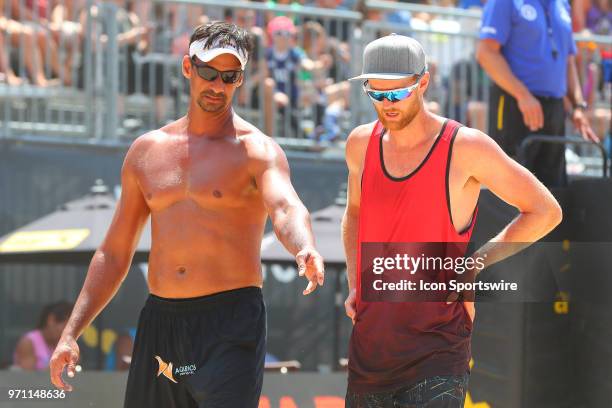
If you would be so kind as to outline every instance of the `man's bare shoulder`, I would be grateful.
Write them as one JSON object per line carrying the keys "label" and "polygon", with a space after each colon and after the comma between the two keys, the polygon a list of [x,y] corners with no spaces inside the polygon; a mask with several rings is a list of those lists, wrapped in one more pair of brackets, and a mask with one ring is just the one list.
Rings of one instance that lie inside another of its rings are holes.
{"label": "man's bare shoulder", "polygon": [[159,129],[156,129],[139,136],[134,140],[128,149],[123,162],[123,171],[133,172],[139,168],[146,159],[147,154],[152,147],[162,144],[168,139],[168,135],[163,131]]}
{"label": "man's bare shoulder", "polygon": [[347,163],[351,164],[363,161],[370,138],[376,124],[376,121],[361,125],[353,129],[347,137],[345,150]]}
{"label": "man's bare shoulder", "polygon": [[461,127],[457,134],[453,146],[453,162],[466,169],[486,166],[492,171],[495,167],[497,163],[512,160],[503,151],[499,145],[489,136],[483,132],[477,129],[466,127]]}
{"label": "man's bare shoulder", "polygon": [[460,152],[470,156],[479,155],[477,154],[484,153],[493,148],[498,148],[497,143],[489,136],[483,132],[477,129],[468,127],[461,127],[457,133],[455,140],[453,144],[453,148],[456,152]]}
{"label": "man's bare shoulder", "polygon": [[168,140],[168,134],[161,129],[156,129],[139,136],[131,144],[126,154],[124,163],[129,167],[138,165],[141,160],[143,160],[149,150],[153,147],[163,143]]}
{"label": "man's bare shoulder", "polygon": [[375,121],[360,125],[353,129],[349,134],[347,138],[347,144],[360,144],[365,143],[367,144],[377,122]]}
{"label": "man's bare shoulder", "polygon": [[256,128],[254,128],[239,135],[238,138],[244,145],[248,159],[253,162],[266,163],[273,162],[280,157],[285,157],[284,152],[278,143],[272,138],[266,135]]}

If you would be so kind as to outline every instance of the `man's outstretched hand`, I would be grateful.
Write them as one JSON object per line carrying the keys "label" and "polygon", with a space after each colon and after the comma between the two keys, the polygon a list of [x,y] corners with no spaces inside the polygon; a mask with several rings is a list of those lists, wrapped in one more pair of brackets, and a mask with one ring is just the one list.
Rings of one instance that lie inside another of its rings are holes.
{"label": "man's outstretched hand", "polygon": [[50,376],[52,384],[65,391],[72,391],[73,387],[62,379],[62,374],[66,366],[67,372],[68,377],[73,378],[75,374],[80,352],[77,342],[74,338],[66,336],[62,336],[50,360]]}
{"label": "man's outstretched hand", "polygon": [[299,276],[306,276],[309,282],[306,288],[303,292],[304,295],[308,295],[316,289],[317,285],[323,285],[324,281],[324,266],[323,259],[316,249],[310,247],[306,247],[296,254],[296,261],[298,268]]}

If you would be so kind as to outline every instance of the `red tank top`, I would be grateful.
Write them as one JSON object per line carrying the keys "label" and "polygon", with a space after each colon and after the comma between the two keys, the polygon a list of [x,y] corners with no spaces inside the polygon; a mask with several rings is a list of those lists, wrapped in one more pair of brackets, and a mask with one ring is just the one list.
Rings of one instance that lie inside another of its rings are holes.
{"label": "red tank top", "polygon": [[381,123],[377,122],[370,138],[363,167],[359,222],[356,318],[349,346],[349,387],[356,392],[379,392],[410,384],[435,375],[459,375],[469,371],[470,345],[472,322],[462,303],[458,302],[448,305],[444,302],[365,302],[361,293],[361,244],[367,242],[469,242],[477,214],[476,208],[469,226],[459,234],[455,229],[450,212],[448,186],[449,165],[454,138],[461,124],[447,119],[430,150],[419,166],[410,174],[400,178],[389,175],[384,166],[382,147],[384,131]]}

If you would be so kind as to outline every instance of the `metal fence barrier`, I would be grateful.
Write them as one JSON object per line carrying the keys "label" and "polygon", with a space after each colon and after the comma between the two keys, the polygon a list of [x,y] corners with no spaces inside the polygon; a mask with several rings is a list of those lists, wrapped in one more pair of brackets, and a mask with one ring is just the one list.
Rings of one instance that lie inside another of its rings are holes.
{"label": "metal fence barrier", "polygon": [[[29,8],[24,0],[0,1],[0,66],[4,80],[0,85],[0,113],[2,137],[40,137],[57,136],[68,141],[73,137],[92,139],[98,142],[114,130],[114,99],[117,92],[108,76],[108,71],[116,62],[115,35],[110,35],[107,43],[102,41],[102,27],[111,20],[116,8],[114,4],[96,3],[91,0],[72,1],[68,0],[59,0],[53,10],[44,5]],[[82,7],[76,8],[78,2]]]}
{"label": "metal fence barrier", "polygon": [[[144,132],[159,127],[185,114],[189,99],[189,87],[181,71],[181,59],[186,53],[192,28],[205,21],[222,20],[233,22],[249,30],[254,39],[254,48],[243,85],[236,93],[234,103],[237,112],[286,146],[295,148],[320,149],[341,144],[352,127],[375,118],[375,113],[358,83],[349,84],[346,79],[361,72],[361,55],[366,44],[381,35],[392,32],[410,35],[422,42],[429,55],[429,69],[433,77],[426,95],[428,106],[433,111],[486,131],[489,79],[474,58],[481,11],[383,1],[368,1],[359,10],[289,5],[273,5],[256,2],[212,0],[159,0],[102,2],[91,0],[59,0],[52,10],[41,7],[28,8],[26,0],[0,1],[0,71],[4,77],[0,87],[0,137],[38,140],[52,138],[69,142],[82,141],[111,144],[127,143]],[[598,109],[609,105],[611,84],[599,81],[602,50],[611,51],[612,39],[602,36],[574,36],[579,44],[579,68],[590,103]],[[295,27],[294,36],[270,35],[268,23],[278,15],[289,16]],[[302,62],[293,61],[283,68],[279,61],[288,48],[303,58]],[[316,5],[325,6],[327,2],[319,1]]]}

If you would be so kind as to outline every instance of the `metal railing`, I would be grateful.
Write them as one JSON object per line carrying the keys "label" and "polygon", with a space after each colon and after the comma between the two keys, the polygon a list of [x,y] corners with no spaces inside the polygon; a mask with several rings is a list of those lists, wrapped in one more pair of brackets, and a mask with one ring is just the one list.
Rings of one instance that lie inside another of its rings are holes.
{"label": "metal railing", "polygon": [[[358,83],[349,84],[346,79],[360,73],[362,52],[367,43],[381,35],[392,32],[411,35],[421,42],[427,51],[432,78],[426,97],[429,109],[486,131],[489,79],[474,58],[481,11],[382,1],[366,1],[363,13],[350,10],[288,5],[269,6],[265,3],[213,0],[159,0],[102,2],[91,0],[59,0],[56,7],[63,10],[63,14],[35,8],[28,14],[25,0],[18,0],[19,10],[12,8],[13,1],[5,1],[0,20],[0,68],[6,77],[10,65],[21,85],[0,84],[0,137],[31,139],[54,138],[69,141],[84,141],[105,144],[127,143],[137,136],[182,116],[188,110],[189,86],[181,71],[181,61],[187,50],[190,34],[196,25],[206,20],[227,20],[247,28],[255,38],[255,51],[248,66],[243,86],[236,92],[234,106],[238,113],[288,147],[311,149],[334,145],[345,138],[351,128],[374,118],[375,112]],[[291,45],[311,62],[285,71],[276,69],[270,61],[275,40],[268,35],[265,25],[276,15],[288,15],[297,27]],[[587,46],[579,48],[580,73],[588,73],[597,50],[612,48],[612,39],[603,36],[575,37]],[[593,88],[592,101],[600,104],[609,99],[609,83],[605,89]],[[388,16],[395,13],[401,13],[395,20]],[[284,92],[279,83],[289,84]]]}
{"label": "metal railing", "polygon": [[82,8],[70,7],[74,2],[61,0],[56,5],[53,17],[50,10],[41,7],[28,8],[25,1],[19,0],[15,8],[12,1],[3,1],[4,6],[0,13],[0,56],[4,81],[0,85],[0,118],[3,137],[36,137],[57,136],[61,138],[74,137],[101,140],[105,135],[113,132],[115,112],[113,100],[116,90],[108,75],[116,61],[115,36],[110,36],[107,44],[100,43],[102,25],[113,29],[112,21],[116,8],[115,4],[97,3],[91,0],[82,1]]}

